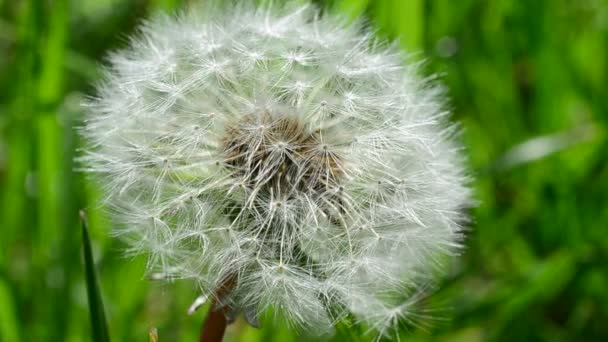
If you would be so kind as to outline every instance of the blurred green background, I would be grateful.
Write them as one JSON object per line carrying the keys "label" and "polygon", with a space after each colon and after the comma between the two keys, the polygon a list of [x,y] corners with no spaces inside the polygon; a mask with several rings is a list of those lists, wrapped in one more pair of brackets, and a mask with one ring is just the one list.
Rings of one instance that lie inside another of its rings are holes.
{"label": "blurred green background", "polygon": [[[327,10],[366,16],[382,37],[398,40],[403,47],[427,59],[425,74],[439,73],[449,88],[455,117],[464,127],[463,140],[468,149],[479,206],[472,211],[473,220],[462,258],[453,262],[434,299],[435,318],[425,330],[403,328],[400,340],[485,341],[499,340],[540,341],[608,341],[608,114],[608,0],[537,0],[529,1],[437,0],[336,0],[317,2]],[[108,235],[111,223],[94,204],[99,194],[75,169],[73,159],[80,141],[73,128],[81,118],[80,101],[92,93],[105,53],[125,45],[138,22],[156,11],[180,8],[187,1],[173,0],[0,0],[0,341],[90,341],[91,332],[82,263],[78,208],[88,209],[91,237],[112,340],[121,341],[146,341],[149,327],[158,327],[160,341],[195,341],[206,309],[188,317],[186,310],[197,294],[195,285],[185,282],[162,284],[144,279],[144,259],[126,259],[121,252],[123,245]],[[303,341],[280,324],[267,324],[259,331],[238,322],[230,327],[225,341]],[[340,326],[334,341],[368,341],[361,327]]]}

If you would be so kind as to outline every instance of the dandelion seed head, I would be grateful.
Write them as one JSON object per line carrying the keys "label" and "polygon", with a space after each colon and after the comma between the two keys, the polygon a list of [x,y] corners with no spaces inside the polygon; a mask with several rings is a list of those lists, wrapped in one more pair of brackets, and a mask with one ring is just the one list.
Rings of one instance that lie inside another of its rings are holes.
{"label": "dandelion seed head", "polygon": [[104,189],[105,203],[118,223],[114,233],[129,242],[129,253],[148,255],[148,269],[155,279],[190,278],[198,283],[204,296],[217,296],[217,288],[223,289],[220,301],[234,312],[243,311],[252,322],[271,309],[295,326],[327,330],[349,312],[379,332],[391,331],[390,325],[408,317],[415,295],[395,304],[399,292],[416,294],[430,282],[443,257],[457,253],[466,217],[463,212],[471,200],[455,127],[449,124],[443,91],[434,79],[419,76],[419,63],[413,63],[396,47],[376,41],[373,35],[339,17],[319,14],[314,6],[208,5],[204,10],[192,9],[179,16],[158,17],[145,23],[126,49],[112,54],[97,96],[86,103],[87,117],[81,132],[87,143],[81,161]]}

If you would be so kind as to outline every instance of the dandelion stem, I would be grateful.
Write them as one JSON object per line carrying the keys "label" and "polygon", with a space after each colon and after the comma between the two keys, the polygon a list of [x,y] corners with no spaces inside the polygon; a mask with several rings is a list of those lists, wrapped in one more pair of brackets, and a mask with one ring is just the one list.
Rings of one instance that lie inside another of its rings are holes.
{"label": "dandelion stem", "polygon": [[210,307],[208,314],[202,327],[199,342],[221,342],[225,332],[227,324],[227,321],[223,309],[218,309],[216,306],[215,300]]}
{"label": "dandelion stem", "polygon": [[235,284],[236,278],[236,274],[231,274],[225,277],[216,290],[215,297],[211,303],[207,316],[201,329],[201,333],[199,338],[199,342],[221,342],[225,332],[227,324],[233,322],[227,318],[227,312],[228,314],[230,309],[227,305],[222,305],[223,298],[232,290]]}

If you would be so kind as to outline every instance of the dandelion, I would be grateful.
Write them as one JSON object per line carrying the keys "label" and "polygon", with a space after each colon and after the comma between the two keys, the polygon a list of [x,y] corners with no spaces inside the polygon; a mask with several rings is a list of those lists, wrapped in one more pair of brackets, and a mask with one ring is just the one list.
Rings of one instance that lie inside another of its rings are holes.
{"label": "dandelion", "polygon": [[449,122],[442,89],[433,79],[418,76],[419,63],[412,63],[394,46],[378,42],[359,25],[349,25],[342,18],[321,14],[311,5],[229,6],[209,5],[203,10],[192,10],[178,17],[159,17],[144,24],[128,48],[110,56],[104,82],[97,87],[98,95],[86,104],[88,115],[81,132],[88,143],[81,160],[104,188],[105,202],[119,223],[114,232],[129,242],[130,252],[148,255],[148,269],[155,277],[192,279],[199,285],[204,297],[213,297],[230,320],[240,311],[253,324],[266,312],[272,312],[297,327],[327,332],[340,319],[350,316],[384,334],[398,322],[416,320],[414,307],[443,258],[457,253],[470,194],[459,148],[453,139],[457,131]]}

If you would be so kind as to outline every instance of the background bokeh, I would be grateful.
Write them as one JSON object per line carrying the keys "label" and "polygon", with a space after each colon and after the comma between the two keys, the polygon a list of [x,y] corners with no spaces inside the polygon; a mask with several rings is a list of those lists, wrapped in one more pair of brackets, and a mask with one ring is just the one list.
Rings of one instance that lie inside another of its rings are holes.
{"label": "background bokeh", "polygon": [[[363,14],[385,39],[397,39],[405,49],[418,53],[414,58],[427,60],[423,71],[429,75],[437,72],[448,87],[455,119],[462,124],[479,205],[471,211],[473,219],[462,258],[449,265],[449,272],[430,301],[422,327],[401,329],[401,340],[478,341],[608,341],[608,109],[608,0],[496,0],[338,0],[317,2],[328,11],[340,11],[353,18]],[[92,93],[105,54],[128,43],[126,37],[142,19],[160,10],[171,11],[186,5],[183,0],[0,0],[0,341],[90,341],[91,332],[82,263],[78,209],[87,208],[95,259],[112,339],[116,341],[146,341],[149,327],[158,327],[160,341],[195,341],[207,308],[189,317],[185,311],[197,294],[195,285],[179,281],[167,285],[144,279],[144,258],[124,258],[121,243],[108,235],[112,222],[96,207],[97,189],[73,169],[79,139],[73,127],[81,120],[80,101]],[[230,327],[225,341],[293,341],[309,339],[293,335],[284,325],[268,323],[259,331],[238,322]],[[364,327],[340,325],[335,341],[368,341]]]}

